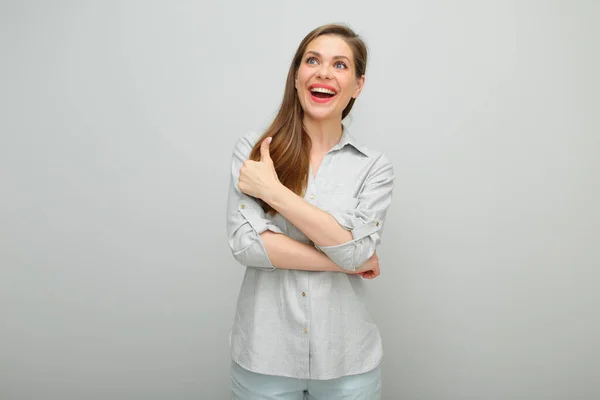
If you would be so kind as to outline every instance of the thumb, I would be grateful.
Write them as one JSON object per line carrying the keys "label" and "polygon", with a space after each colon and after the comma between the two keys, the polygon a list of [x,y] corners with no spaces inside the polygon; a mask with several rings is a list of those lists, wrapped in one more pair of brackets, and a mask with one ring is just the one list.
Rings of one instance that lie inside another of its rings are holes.
{"label": "thumb", "polygon": [[271,160],[270,155],[270,151],[269,147],[272,140],[272,137],[267,137],[261,144],[261,161],[269,161]]}

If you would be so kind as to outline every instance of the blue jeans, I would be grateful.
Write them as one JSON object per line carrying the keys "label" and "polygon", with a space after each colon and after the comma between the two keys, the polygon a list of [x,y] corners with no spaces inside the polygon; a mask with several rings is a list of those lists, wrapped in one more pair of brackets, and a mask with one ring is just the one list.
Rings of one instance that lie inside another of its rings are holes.
{"label": "blue jeans", "polygon": [[348,376],[327,380],[301,379],[260,374],[246,370],[232,360],[231,373],[233,400],[302,400],[306,399],[313,400],[381,400],[381,366],[363,374]]}

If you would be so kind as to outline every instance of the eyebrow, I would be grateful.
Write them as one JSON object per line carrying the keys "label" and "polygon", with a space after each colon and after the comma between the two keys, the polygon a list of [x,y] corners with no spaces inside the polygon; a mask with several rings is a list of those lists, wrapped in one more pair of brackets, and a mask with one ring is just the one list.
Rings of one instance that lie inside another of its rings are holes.
{"label": "eyebrow", "polygon": [[[341,55],[337,55],[332,58],[334,59],[346,59],[349,63],[350,61],[350,59],[348,57]],[[322,55],[318,52],[310,50],[305,53],[307,54],[313,54],[317,56],[318,57],[322,57]]]}

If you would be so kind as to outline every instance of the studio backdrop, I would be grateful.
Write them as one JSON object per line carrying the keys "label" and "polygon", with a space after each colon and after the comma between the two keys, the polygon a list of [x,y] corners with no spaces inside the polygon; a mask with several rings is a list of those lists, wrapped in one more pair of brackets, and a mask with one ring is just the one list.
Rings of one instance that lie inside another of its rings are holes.
{"label": "studio backdrop", "polygon": [[391,400],[590,400],[600,398],[600,285],[600,77],[600,3],[596,1],[279,1],[2,1],[0,5],[0,399],[4,400],[165,400],[223,400],[230,397],[228,338],[244,268],[231,255],[224,226],[231,152],[238,136],[266,127],[279,107],[289,63],[299,42],[311,29],[328,22],[346,23],[363,36],[370,50],[365,87],[345,125],[366,146],[385,152],[395,166],[396,188],[380,247],[381,276],[368,282],[369,306],[384,338],[383,396]]}

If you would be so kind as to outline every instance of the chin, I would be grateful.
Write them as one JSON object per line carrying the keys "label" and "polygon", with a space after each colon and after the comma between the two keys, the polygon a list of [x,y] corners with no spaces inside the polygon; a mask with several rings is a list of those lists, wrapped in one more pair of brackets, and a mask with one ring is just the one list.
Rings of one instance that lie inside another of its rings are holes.
{"label": "chin", "polygon": [[341,120],[341,113],[338,114],[330,110],[314,110],[307,109],[309,110],[305,110],[305,116],[312,120],[321,122],[333,120],[337,119]]}

